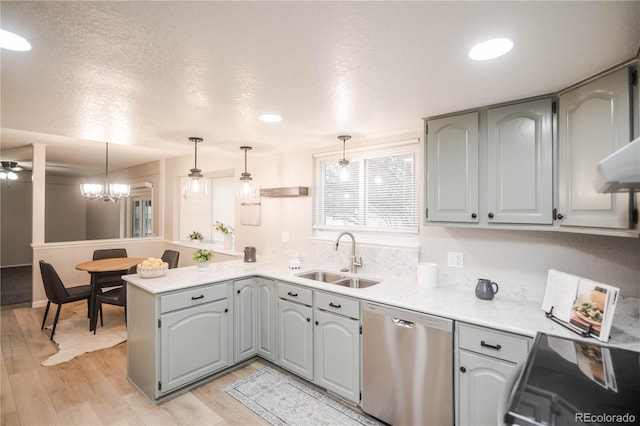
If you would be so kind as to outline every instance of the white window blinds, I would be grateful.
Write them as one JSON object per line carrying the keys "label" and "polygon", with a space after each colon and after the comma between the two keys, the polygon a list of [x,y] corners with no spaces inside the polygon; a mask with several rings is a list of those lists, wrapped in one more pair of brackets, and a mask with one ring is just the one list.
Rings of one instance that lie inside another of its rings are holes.
{"label": "white window blinds", "polygon": [[314,228],[319,229],[357,229],[375,231],[388,231],[413,233],[418,231],[418,199],[416,163],[418,156],[418,140],[409,140],[383,146],[375,146],[355,151],[347,151],[347,157],[350,161],[349,178],[346,182],[340,179],[340,166],[338,162],[342,157],[341,153],[332,155],[319,155],[314,158],[315,175],[314,208]]}

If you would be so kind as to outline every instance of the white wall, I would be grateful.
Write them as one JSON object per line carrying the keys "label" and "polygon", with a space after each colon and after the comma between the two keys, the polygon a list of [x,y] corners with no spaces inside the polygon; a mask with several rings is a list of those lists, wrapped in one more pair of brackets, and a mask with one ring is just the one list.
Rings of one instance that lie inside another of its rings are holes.
{"label": "white wall", "polygon": [[[523,231],[489,230],[434,227],[425,226],[421,229],[420,260],[439,264],[443,273],[474,283],[477,278],[489,278],[504,287],[505,292],[509,291],[508,286],[528,288],[528,293],[542,300],[548,269],[556,269],[619,287],[623,296],[640,297],[640,240],[635,238],[612,237],[551,231]],[[464,267],[460,269],[447,266],[447,251],[463,252]]]}
{"label": "white wall", "polygon": [[[542,298],[548,269],[553,268],[621,287],[623,296],[640,297],[640,239],[577,234],[552,231],[515,231],[450,228],[422,226],[420,230],[420,261],[438,262],[443,273],[471,283],[480,278],[490,278],[504,286],[507,294],[510,286],[523,286],[529,289],[529,293]],[[238,204],[236,207],[236,250],[241,251],[244,246],[255,246],[261,255],[267,250],[284,254],[309,253],[312,233],[312,196],[292,198],[261,198],[261,226],[244,226],[240,224]],[[263,154],[256,148],[248,154],[248,169],[262,187],[309,186],[313,193],[313,153],[319,150],[309,149],[283,154]],[[236,180],[243,169],[243,154],[238,148],[238,153],[227,153],[215,155],[200,155],[203,172],[207,172],[235,167]],[[192,166],[192,157],[167,160],[167,183],[175,185],[174,176],[186,175]],[[165,235],[179,239],[171,223],[177,220],[175,203],[167,203],[165,212],[167,216]],[[464,254],[464,268],[460,269],[446,267],[447,251],[458,251]],[[405,139],[416,134],[386,138],[387,141]],[[289,243],[281,242],[283,232],[289,232]],[[382,142],[384,140],[362,141],[359,145]],[[171,200],[174,194],[167,193],[167,199]],[[337,144],[334,149],[342,149]]]}
{"label": "white wall", "polygon": [[31,176],[20,171],[18,181],[0,182],[0,220],[1,226],[0,233],[0,265],[3,267],[25,265],[31,264],[31,249],[30,245],[32,228],[31,218],[32,214],[32,191]]}
{"label": "white wall", "polygon": [[45,203],[45,242],[78,241],[87,239],[87,201],[80,196],[79,186],[81,181],[77,178],[54,176],[46,176]]}

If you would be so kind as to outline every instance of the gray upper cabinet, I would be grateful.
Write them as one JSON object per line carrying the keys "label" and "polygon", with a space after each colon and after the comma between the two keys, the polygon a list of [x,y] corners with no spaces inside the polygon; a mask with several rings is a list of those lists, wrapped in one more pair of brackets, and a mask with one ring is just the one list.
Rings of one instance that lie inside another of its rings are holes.
{"label": "gray upper cabinet", "polygon": [[598,162],[631,141],[630,105],[631,105],[628,69],[623,68],[560,95],[559,100],[559,202],[558,219],[561,227],[588,227],[618,229],[626,229],[630,228],[629,207],[630,194],[597,194],[592,183]]}
{"label": "gray upper cabinet", "polygon": [[553,221],[553,152],[552,99],[549,98],[489,109],[487,115],[487,223],[514,224],[542,224],[551,225]]}
{"label": "gray upper cabinet", "polygon": [[429,222],[461,222],[478,223],[478,112],[472,113],[430,120],[428,124],[427,153],[428,187],[427,199],[428,215]]}

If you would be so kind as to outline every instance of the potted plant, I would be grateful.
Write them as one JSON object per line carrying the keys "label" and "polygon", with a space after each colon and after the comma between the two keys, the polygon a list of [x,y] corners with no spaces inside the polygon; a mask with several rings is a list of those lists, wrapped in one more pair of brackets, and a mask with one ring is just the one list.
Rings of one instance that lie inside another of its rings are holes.
{"label": "potted plant", "polygon": [[197,261],[197,266],[199,270],[207,270],[210,262],[214,257],[214,252],[211,250],[202,248],[204,249],[199,249],[195,251],[193,255],[193,260]]}
{"label": "potted plant", "polygon": [[214,224],[214,229],[224,235],[224,249],[231,250],[233,246],[233,235],[234,231],[232,227],[226,225],[220,221],[216,221],[215,226]]}
{"label": "potted plant", "polygon": [[200,243],[204,238],[202,234],[200,232],[196,231],[193,231],[189,234],[188,238],[194,243]]}

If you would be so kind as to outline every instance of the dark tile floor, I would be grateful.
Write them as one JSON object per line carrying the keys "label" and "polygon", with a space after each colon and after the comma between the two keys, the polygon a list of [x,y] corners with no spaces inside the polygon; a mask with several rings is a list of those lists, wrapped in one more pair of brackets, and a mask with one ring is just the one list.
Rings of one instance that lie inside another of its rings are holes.
{"label": "dark tile floor", "polygon": [[30,302],[32,298],[32,268],[29,264],[28,266],[8,267],[0,269],[0,306],[11,305],[22,303]]}

